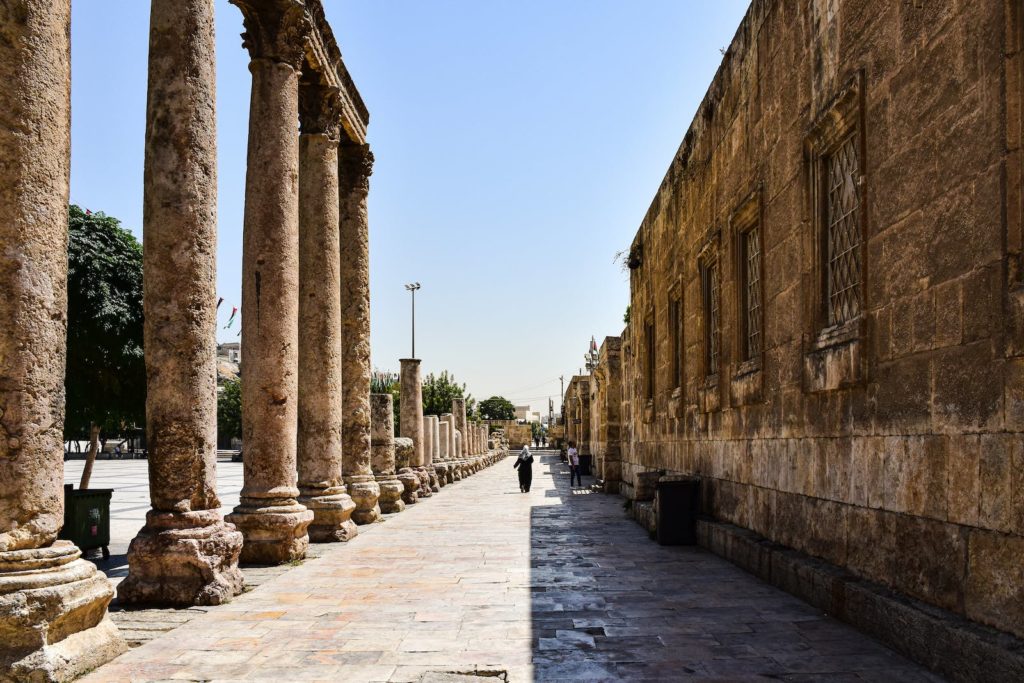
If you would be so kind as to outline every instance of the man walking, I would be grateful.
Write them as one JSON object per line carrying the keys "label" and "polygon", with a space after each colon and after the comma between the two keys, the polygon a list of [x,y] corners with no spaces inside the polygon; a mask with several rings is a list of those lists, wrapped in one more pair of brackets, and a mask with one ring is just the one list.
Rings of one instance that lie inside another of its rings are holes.
{"label": "man walking", "polygon": [[567,454],[568,462],[570,466],[570,486],[573,487],[573,481],[578,482],[579,487],[582,487],[581,477],[579,463],[579,454],[574,442],[570,442]]}

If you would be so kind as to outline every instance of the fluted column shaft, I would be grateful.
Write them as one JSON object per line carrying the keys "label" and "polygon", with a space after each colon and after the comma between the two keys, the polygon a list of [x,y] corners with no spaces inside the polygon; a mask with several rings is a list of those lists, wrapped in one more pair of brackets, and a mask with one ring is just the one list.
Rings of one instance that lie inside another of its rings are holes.
{"label": "fluted column shaft", "polygon": [[128,551],[129,576],[117,587],[122,602],[173,605],[218,604],[241,592],[244,581],[237,566],[243,535],[221,519],[216,488],[216,284],[217,210],[214,10],[212,0],[153,1],[150,18],[150,49],[144,181],[144,268],[145,358],[147,374],[146,420],[151,511]]}
{"label": "fluted column shaft", "polygon": [[[0,9],[0,188],[0,386],[0,677],[16,680],[69,680],[117,655],[123,644],[105,609],[114,595],[109,583],[71,542],[56,540],[63,521],[63,464],[64,382],[66,355],[69,173],[70,165],[70,0],[22,0]],[[66,640],[88,630],[92,635]]]}
{"label": "fluted column shaft", "polygon": [[341,269],[342,381],[343,385],[342,410],[343,476],[351,495],[357,506],[352,518],[359,524],[372,523],[381,517],[378,502],[380,490],[374,478],[371,462],[371,429],[370,386],[372,369],[370,351],[369,231],[366,203],[373,160],[373,156],[367,145],[343,145],[339,151],[339,188]]}
{"label": "fluted column shaft", "polygon": [[296,447],[297,421],[299,218],[298,92],[301,44],[296,48],[304,23],[302,3],[269,4],[252,0],[234,0],[245,14],[252,80],[243,236],[242,275],[242,342],[245,355],[241,364],[244,479],[239,505],[227,519],[241,528],[245,538],[241,560],[256,563],[280,563],[304,557],[308,544],[307,528],[314,515],[297,501]]}

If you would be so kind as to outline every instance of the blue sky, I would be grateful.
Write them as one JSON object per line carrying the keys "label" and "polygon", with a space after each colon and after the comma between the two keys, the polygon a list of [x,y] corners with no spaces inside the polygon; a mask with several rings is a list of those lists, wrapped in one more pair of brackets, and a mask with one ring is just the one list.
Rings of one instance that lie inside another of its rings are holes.
{"label": "blue sky", "polygon": [[[629,295],[627,278],[612,257],[631,240],[748,4],[746,0],[323,0],[347,64],[371,113],[369,139],[377,159],[370,193],[373,359],[379,369],[397,369],[397,359],[409,355],[409,296],[402,284],[417,280],[417,352],[427,372],[449,369],[478,399],[497,394],[545,412],[549,395],[558,407],[559,375],[571,376],[579,370],[590,338],[619,334]],[[143,159],[149,2],[142,0],[73,2],[72,202],[115,216],[141,237]],[[241,14],[225,0],[217,0],[219,206],[218,284],[223,328],[232,304],[240,306],[241,244],[249,90],[248,57],[240,46]],[[236,328],[219,332],[221,341],[235,340]]]}

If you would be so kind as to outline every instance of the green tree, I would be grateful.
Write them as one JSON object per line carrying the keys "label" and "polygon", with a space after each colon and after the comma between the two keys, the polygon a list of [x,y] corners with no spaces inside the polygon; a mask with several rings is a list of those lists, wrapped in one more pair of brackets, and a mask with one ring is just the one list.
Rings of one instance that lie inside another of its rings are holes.
{"label": "green tree", "polygon": [[68,317],[65,436],[74,439],[88,433],[90,447],[80,486],[87,489],[98,449],[100,433],[120,432],[145,420],[146,377],[143,356],[142,248],[137,239],[114,218],[101,213],[91,213],[73,205],[69,207]]}
{"label": "green tree", "polygon": [[479,414],[483,419],[492,420],[511,420],[515,419],[515,408],[513,404],[503,397],[497,396],[493,396],[480,402],[479,407]]}
{"label": "green tree", "polygon": [[242,409],[240,380],[234,379],[225,381],[221,390],[218,394],[217,407],[217,427],[218,439],[224,439],[241,438],[242,430]]}
{"label": "green tree", "polygon": [[540,422],[536,421],[530,422],[531,432],[531,437],[535,439],[544,435],[544,429]]}
{"label": "green tree", "polygon": [[458,385],[455,376],[444,370],[440,375],[428,374],[422,383],[422,388],[424,411],[424,415],[440,415],[452,412],[452,400],[458,398],[466,398],[467,415],[472,415],[475,401],[466,392],[466,384]]}

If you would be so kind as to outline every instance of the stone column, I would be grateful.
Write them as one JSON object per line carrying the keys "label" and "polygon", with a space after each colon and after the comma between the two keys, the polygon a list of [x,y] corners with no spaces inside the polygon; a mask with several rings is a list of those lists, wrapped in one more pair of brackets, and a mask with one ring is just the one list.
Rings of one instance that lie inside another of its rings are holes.
{"label": "stone column", "polygon": [[423,466],[426,468],[432,465],[434,458],[433,450],[434,446],[433,439],[433,433],[431,428],[429,416],[423,416],[422,420],[423,440]]}
{"label": "stone column", "polygon": [[355,506],[342,480],[342,397],[340,316],[341,310],[338,181],[338,151],[341,112],[338,90],[320,85],[316,76],[312,75],[300,84],[299,110],[301,130],[299,145],[299,356],[297,462],[299,502],[312,511],[314,516],[309,528],[310,541],[319,542],[348,541],[358,533],[356,525],[351,519]]}
{"label": "stone column", "polygon": [[146,414],[150,509],[145,525],[131,543],[127,555],[129,573],[117,589],[121,602],[187,606],[219,604],[241,592],[244,581],[237,565],[243,541],[242,534],[222,520],[216,488],[216,271],[217,223],[214,9],[212,0],[184,0],[180,2],[153,1],[150,18],[150,48],[144,186],[144,265],[145,357],[147,372]]}
{"label": "stone column", "polygon": [[400,359],[400,384],[401,406],[400,425],[401,435],[413,441],[413,451],[410,466],[420,479],[421,485],[419,493],[420,499],[431,496],[429,477],[425,469],[425,436],[423,426],[422,390],[419,359]]}
{"label": "stone column", "polygon": [[429,418],[429,424],[432,432],[433,452],[434,460],[430,471],[432,485],[434,492],[447,483],[446,478],[447,467],[444,463],[441,456],[440,427],[440,421],[438,415],[431,415]]}
{"label": "stone column", "polygon": [[448,444],[447,449],[447,461],[449,469],[449,477],[451,482],[461,480],[462,474],[459,465],[455,440],[455,419],[453,414],[449,413],[441,415],[441,422],[447,426],[447,438]]}
{"label": "stone column", "polygon": [[0,12],[0,196],[0,396],[0,679],[23,681],[69,680],[121,653],[125,646],[106,611],[114,592],[107,578],[68,541],[56,540],[63,520],[63,445],[68,217],[70,149],[70,0],[22,0]]}
{"label": "stone column", "polygon": [[241,558],[244,563],[275,564],[305,557],[309,537],[306,531],[314,515],[297,501],[296,450],[297,431],[298,301],[299,240],[298,235],[298,81],[303,55],[302,36],[306,29],[302,2],[293,1],[231,0],[242,10],[245,20],[244,46],[249,50],[252,77],[242,259],[242,343],[245,355],[241,366],[244,469],[244,481],[239,504],[227,518],[241,530],[245,538]]}
{"label": "stone column", "polygon": [[450,426],[447,420],[441,419],[438,424],[439,436],[439,450],[440,464],[434,465],[438,472],[439,477],[444,476],[444,484],[450,484],[454,482],[454,470],[450,455],[451,451],[451,439]]}
{"label": "stone column", "polygon": [[456,434],[460,436],[456,445],[456,451],[459,461],[459,465],[464,477],[472,473],[468,450],[468,440],[465,398],[455,398],[452,403],[452,408],[455,419]]}
{"label": "stone column", "polygon": [[352,518],[359,524],[373,523],[381,517],[378,502],[380,490],[373,473],[371,459],[371,430],[370,387],[372,370],[370,352],[369,235],[366,203],[373,160],[368,146],[346,144],[339,149],[340,211],[342,366],[342,415],[343,475],[349,494],[357,505]]}
{"label": "stone column", "polygon": [[405,507],[402,497],[404,486],[396,475],[396,455],[394,433],[393,399],[391,394],[371,394],[371,424],[372,428],[371,453],[372,468],[380,490],[378,503],[382,513],[395,513],[403,511]]}

